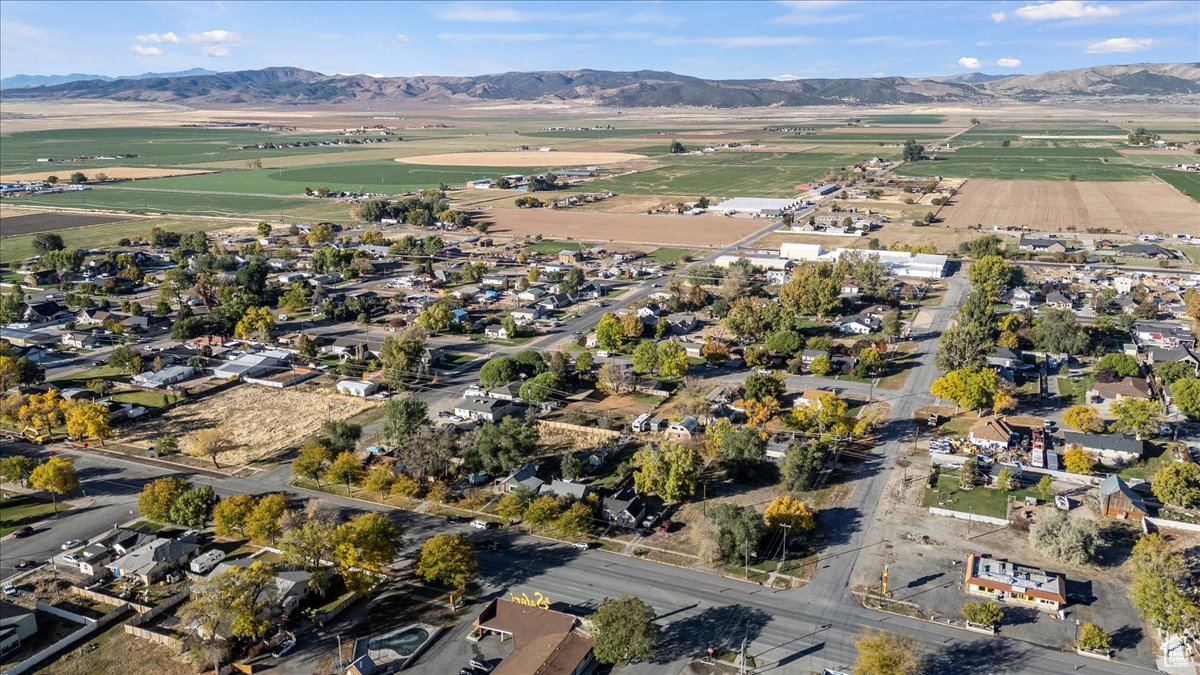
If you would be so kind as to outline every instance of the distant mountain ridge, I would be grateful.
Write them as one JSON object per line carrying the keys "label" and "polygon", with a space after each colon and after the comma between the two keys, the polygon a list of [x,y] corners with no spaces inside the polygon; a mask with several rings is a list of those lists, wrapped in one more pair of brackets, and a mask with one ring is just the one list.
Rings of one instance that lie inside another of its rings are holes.
{"label": "distant mountain ridge", "polygon": [[148,72],[136,75],[122,76],[115,77],[93,74],[74,73],[65,75],[34,75],[18,74],[0,79],[0,89],[16,89],[20,88],[52,86],[81,81],[99,80],[104,81],[180,77],[217,74],[217,72],[201,68],[194,68],[189,70],[163,73]]}
{"label": "distant mountain ridge", "polygon": [[727,108],[780,106],[917,104],[1014,100],[1031,101],[1062,97],[1153,97],[1200,94],[1200,63],[1113,65],[1029,75],[995,76],[977,73],[937,78],[877,77],[872,78],[715,80],[650,70],[622,72],[593,70],[517,72],[468,77],[423,76],[407,77],[375,77],[367,75],[327,75],[290,66],[217,73],[155,74],[129,79],[90,79],[45,86],[3,90],[0,95],[6,98],[61,99],[94,99],[201,104],[341,104],[414,101],[453,102],[510,100],[527,101],[576,101],[623,107],[668,107],[677,106]]}

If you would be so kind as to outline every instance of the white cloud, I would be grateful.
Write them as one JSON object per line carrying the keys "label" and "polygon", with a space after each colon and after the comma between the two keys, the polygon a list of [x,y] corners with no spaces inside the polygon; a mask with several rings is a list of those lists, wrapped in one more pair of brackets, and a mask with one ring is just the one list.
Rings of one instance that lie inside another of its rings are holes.
{"label": "white cloud", "polygon": [[441,20],[469,23],[509,23],[559,21],[586,21],[615,17],[614,13],[609,10],[582,12],[536,11],[523,11],[509,7],[500,7],[487,3],[451,3],[433,10],[434,17]]}
{"label": "white cloud", "polygon": [[1150,49],[1156,41],[1150,38],[1134,39],[1124,37],[1119,38],[1112,38],[1096,43],[1089,45],[1084,52],[1092,54],[1113,53],[1144,51]]}
{"label": "white cloud", "polygon": [[1003,57],[996,60],[996,65],[1000,67],[1011,68],[1018,68],[1022,63],[1021,59]]}
{"label": "white cloud", "polygon": [[578,37],[554,33],[441,33],[436,36],[440,40],[448,42],[472,42],[476,41],[484,42],[519,43],[544,42]]}
{"label": "white cloud", "polygon": [[991,13],[991,19],[997,23],[1001,23],[1005,21],[1007,17],[1006,13],[1002,11],[999,11]]}
{"label": "white cloud", "polygon": [[163,50],[158,47],[152,46],[147,46],[140,44],[135,44],[130,47],[131,52],[140,57],[154,57],[163,55]]}
{"label": "white cloud", "polygon": [[405,43],[411,41],[408,35],[398,33],[394,35],[391,41],[398,44]]}
{"label": "white cloud", "polygon": [[1085,19],[1111,17],[1119,14],[1121,10],[1105,5],[1098,5],[1078,0],[1057,0],[1057,1],[1039,4],[1026,5],[1015,10],[1014,15],[1026,21],[1039,21],[1069,19]]}
{"label": "white cloud", "polygon": [[969,70],[976,70],[981,68],[982,64],[978,58],[972,57],[960,57],[957,62],[960,66]]}
{"label": "white cloud", "polygon": [[861,13],[848,13],[828,14],[821,11],[826,9],[854,4],[850,2],[837,0],[823,1],[818,0],[808,1],[801,0],[797,1],[777,0],[776,4],[789,9],[788,13],[770,19],[769,23],[777,25],[826,25],[850,22],[863,18]]}
{"label": "white cloud", "polygon": [[245,41],[244,37],[239,34],[223,29],[216,29],[196,34],[188,34],[187,41],[194,44],[225,44],[234,45],[241,44]]}
{"label": "white cloud", "polygon": [[614,33],[612,37],[619,40],[637,40],[641,41],[650,40],[657,34],[645,31],[622,31],[620,32]]}
{"label": "white cloud", "polygon": [[654,45],[669,46],[690,44],[715,46],[724,49],[792,46],[819,43],[820,39],[803,36],[732,36],[728,37],[694,38],[672,37],[654,39]]}
{"label": "white cloud", "polygon": [[792,74],[782,74],[769,78],[770,80],[783,82],[786,81],[792,81],[801,79],[800,77]]}
{"label": "white cloud", "polygon": [[159,44],[163,43],[178,44],[180,41],[179,37],[173,32],[168,32],[160,34],[152,33],[144,35],[140,35],[136,36],[135,40],[140,43],[146,43]]}
{"label": "white cloud", "polygon": [[230,55],[230,49],[226,46],[222,44],[208,44],[201,46],[200,50],[202,54],[209,57],[222,58]]}
{"label": "white cloud", "polygon": [[980,47],[986,47],[991,46],[992,42],[985,40],[980,40],[975,43],[975,46]]}

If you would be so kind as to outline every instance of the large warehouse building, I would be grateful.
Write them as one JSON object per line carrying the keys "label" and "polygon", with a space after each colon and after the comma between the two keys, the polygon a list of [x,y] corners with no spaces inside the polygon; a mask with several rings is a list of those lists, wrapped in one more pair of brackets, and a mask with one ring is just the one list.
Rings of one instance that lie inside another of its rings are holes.
{"label": "large warehouse building", "polygon": [[850,249],[843,248],[827,251],[817,244],[783,243],[780,252],[781,257],[795,260],[836,262],[841,255],[849,251],[876,256],[888,269],[890,273],[896,276],[926,278],[939,278],[944,277],[948,258],[944,255],[928,254],[916,254],[904,251]]}
{"label": "large warehouse building", "polygon": [[797,208],[803,205],[803,201],[798,199],[745,197],[737,197],[727,199],[709,207],[709,210],[722,213],[742,213],[762,215],[778,215]]}

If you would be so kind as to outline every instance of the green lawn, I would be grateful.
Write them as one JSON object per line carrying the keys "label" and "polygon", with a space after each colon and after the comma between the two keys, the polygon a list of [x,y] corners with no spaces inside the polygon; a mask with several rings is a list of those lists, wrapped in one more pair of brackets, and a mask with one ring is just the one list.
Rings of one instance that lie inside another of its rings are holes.
{"label": "green lawn", "polygon": [[[17,495],[10,497],[0,498],[0,537],[6,536],[19,528],[38,522],[52,516],[55,511],[53,503],[26,495]],[[66,510],[71,507],[67,504],[59,503],[58,511]]]}
{"label": "green lawn", "polygon": [[61,376],[51,380],[52,383],[64,387],[85,387],[88,382],[94,379],[120,379],[125,377],[121,370],[109,365],[102,365],[79,372]]}
{"label": "green lawn", "polygon": [[1049,180],[1066,180],[1073,174],[1079,181],[1117,181],[1145,179],[1150,176],[1149,170],[1131,164],[1111,147],[1024,147],[970,146],[961,148],[955,152],[938,154],[938,160],[909,163],[900,168],[899,173],[912,176],[948,176],[970,178]]}
{"label": "green lawn", "polygon": [[690,249],[674,248],[667,248],[663,247],[655,250],[647,255],[645,259],[655,261],[661,263],[679,263],[684,257],[693,255],[694,251]]}
{"label": "green lawn", "polygon": [[1096,377],[1092,374],[1088,374],[1078,378],[1058,377],[1059,395],[1061,399],[1069,401],[1073,404],[1084,404],[1086,401],[1086,393],[1093,385]]}
{"label": "green lawn", "polygon": [[937,489],[926,488],[922,504],[926,507],[935,507],[999,518],[1006,518],[1008,500],[1010,496],[1016,501],[1022,501],[1027,496],[1036,496],[1036,491],[1029,489],[1021,489],[1008,492],[996,489],[978,486],[969,490],[964,490],[959,487],[959,480],[956,473],[942,473],[938,478]]}
{"label": "green lawn", "polygon": [[1117,471],[1118,475],[1128,478],[1139,478],[1147,481],[1162,467],[1172,462],[1170,453],[1165,452],[1164,446],[1152,444],[1147,444],[1147,453],[1142,461],[1123,468]]}
{"label": "green lawn", "polygon": [[116,394],[110,398],[115,401],[143,406],[149,408],[157,408],[164,407],[169,401],[164,401],[164,394],[155,392],[141,391],[129,391]]}
{"label": "green lawn", "polygon": [[554,240],[544,240],[527,245],[524,250],[527,253],[535,253],[545,255],[554,255],[564,250],[577,251],[599,245],[594,242]]}
{"label": "green lawn", "polygon": [[442,356],[442,362],[447,365],[457,366],[472,362],[478,358],[476,355],[461,353],[449,353]]}

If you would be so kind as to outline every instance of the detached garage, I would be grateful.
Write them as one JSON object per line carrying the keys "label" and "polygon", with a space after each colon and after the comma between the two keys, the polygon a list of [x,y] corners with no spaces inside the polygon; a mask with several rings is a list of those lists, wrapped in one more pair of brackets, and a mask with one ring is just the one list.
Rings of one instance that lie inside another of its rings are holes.
{"label": "detached garage", "polygon": [[365,397],[372,395],[379,389],[377,383],[361,380],[344,380],[337,383],[336,390],[341,394],[350,396]]}

